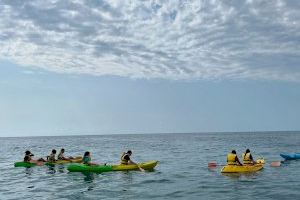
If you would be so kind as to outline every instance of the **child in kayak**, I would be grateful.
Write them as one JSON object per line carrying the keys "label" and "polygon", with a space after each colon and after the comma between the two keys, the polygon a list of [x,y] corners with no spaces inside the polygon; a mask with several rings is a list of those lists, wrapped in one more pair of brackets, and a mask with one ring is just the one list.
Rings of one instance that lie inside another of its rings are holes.
{"label": "child in kayak", "polygon": [[95,163],[92,163],[91,160],[91,153],[87,151],[88,152],[85,152],[82,160],[83,164],[90,165],[90,166],[93,165],[99,165]]}
{"label": "child in kayak", "polygon": [[57,157],[58,160],[65,160],[72,161],[70,160],[74,158],[70,156],[71,157],[65,157],[64,155],[65,149],[62,148],[60,151],[60,152]]}
{"label": "child in kayak", "polygon": [[25,154],[23,161],[27,163],[34,163],[40,166],[44,164],[44,159],[40,158],[43,160],[38,159],[40,160],[33,160],[32,157],[34,156],[30,151],[26,151]]}
{"label": "child in kayak", "polygon": [[140,171],[144,171],[144,169],[143,169],[136,163],[131,160],[130,157],[132,155],[132,151],[130,150],[128,150],[127,153],[123,152],[123,155],[122,153],[120,164],[123,165],[137,165]]}
{"label": "child in kayak", "polygon": [[256,163],[253,158],[251,154],[249,149],[247,149],[245,153],[244,152],[242,156],[243,158],[243,164],[248,165],[252,165],[256,164]]}
{"label": "child in kayak", "polygon": [[47,161],[43,158],[40,158],[36,160],[32,159],[33,155],[34,156],[31,152],[27,150],[26,152],[25,150],[25,155],[24,160],[27,155],[29,157],[31,161],[41,162],[45,162]]}
{"label": "child in kayak", "polygon": [[50,162],[56,162],[55,155],[56,155],[56,151],[57,150],[53,149],[50,155],[47,157],[49,163]]}
{"label": "child in kayak", "polygon": [[227,165],[238,165],[242,166],[242,165],[238,158],[236,154],[236,151],[235,150],[231,150],[233,151],[227,155]]}

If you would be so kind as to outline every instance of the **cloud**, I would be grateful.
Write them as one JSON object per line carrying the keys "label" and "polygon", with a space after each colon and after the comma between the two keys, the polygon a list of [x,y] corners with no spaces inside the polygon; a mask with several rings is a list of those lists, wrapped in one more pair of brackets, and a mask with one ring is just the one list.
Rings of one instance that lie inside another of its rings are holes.
{"label": "cloud", "polygon": [[1,0],[0,5],[0,58],[10,59],[24,66],[33,66],[60,73],[103,75],[114,75],[135,78],[194,79],[262,79],[296,81],[300,80],[300,1],[241,1],[233,0],[229,1],[183,0],[178,1],[166,0],[135,1],[129,0],[79,0],[73,1],[39,0],[23,1]]}

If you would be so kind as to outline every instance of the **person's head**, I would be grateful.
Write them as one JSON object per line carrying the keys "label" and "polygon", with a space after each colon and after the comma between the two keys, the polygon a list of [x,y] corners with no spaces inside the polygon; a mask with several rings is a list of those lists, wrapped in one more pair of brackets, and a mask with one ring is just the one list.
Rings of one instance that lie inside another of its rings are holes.
{"label": "person's head", "polygon": [[127,154],[132,155],[132,151],[130,149],[129,151],[128,149]]}
{"label": "person's head", "polygon": [[25,155],[30,156],[34,156],[28,149],[26,152],[25,150]]}
{"label": "person's head", "polygon": [[61,153],[64,153],[65,151],[66,150],[62,148],[61,151]]}
{"label": "person's head", "polygon": [[24,158],[24,162],[29,162],[30,160],[30,156],[28,155],[27,154]]}
{"label": "person's head", "polygon": [[248,149],[246,149],[246,153],[250,153],[250,150]]}
{"label": "person's head", "polygon": [[56,154],[56,150],[54,148],[52,151],[52,154]]}
{"label": "person's head", "polygon": [[236,154],[236,151],[234,150],[233,149],[231,153],[233,154]]}
{"label": "person's head", "polygon": [[86,151],[84,154],[85,158],[87,156],[90,156],[90,152]]}

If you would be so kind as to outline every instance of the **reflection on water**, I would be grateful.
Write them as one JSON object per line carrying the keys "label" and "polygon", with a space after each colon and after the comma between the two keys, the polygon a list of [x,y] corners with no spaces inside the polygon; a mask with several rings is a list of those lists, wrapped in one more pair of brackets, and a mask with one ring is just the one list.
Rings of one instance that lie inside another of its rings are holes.
{"label": "reflection on water", "polygon": [[92,183],[95,178],[97,175],[96,173],[85,172],[81,172],[84,176],[84,181],[88,183]]}
{"label": "reflection on water", "polygon": [[55,165],[48,165],[47,168],[47,172],[45,173],[50,174],[55,174],[56,172],[56,170]]}
{"label": "reflection on water", "polygon": [[123,181],[127,183],[131,184],[133,180],[133,173],[135,172],[125,171],[120,171],[119,173],[120,177],[122,180]]}
{"label": "reflection on water", "polygon": [[33,168],[29,167],[28,168],[24,168],[26,169],[24,170],[26,175],[31,175],[33,172]]}
{"label": "reflection on water", "polygon": [[222,175],[229,178],[230,179],[238,180],[239,179],[254,179],[258,177],[260,172],[249,172],[245,173],[222,173]]}
{"label": "reflection on water", "polygon": [[65,173],[65,165],[63,164],[58,164],[57,167],[59,173]]}

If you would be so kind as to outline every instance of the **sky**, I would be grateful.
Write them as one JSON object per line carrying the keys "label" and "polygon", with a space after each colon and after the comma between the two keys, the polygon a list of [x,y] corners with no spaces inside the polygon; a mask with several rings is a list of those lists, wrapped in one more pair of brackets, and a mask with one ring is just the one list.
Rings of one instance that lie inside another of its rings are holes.
{"label": "sky", "polygon": [[258,131],[279,131],[300,130],[300,2],[295,0],[284,1],[238,0],[223,1],[211,0],[163,0],[136,1],[130,0],[76,0],[72,1],[40,0],[23,1],[15,0],[0,0],[0,136],[100,134],[147,133]]}

